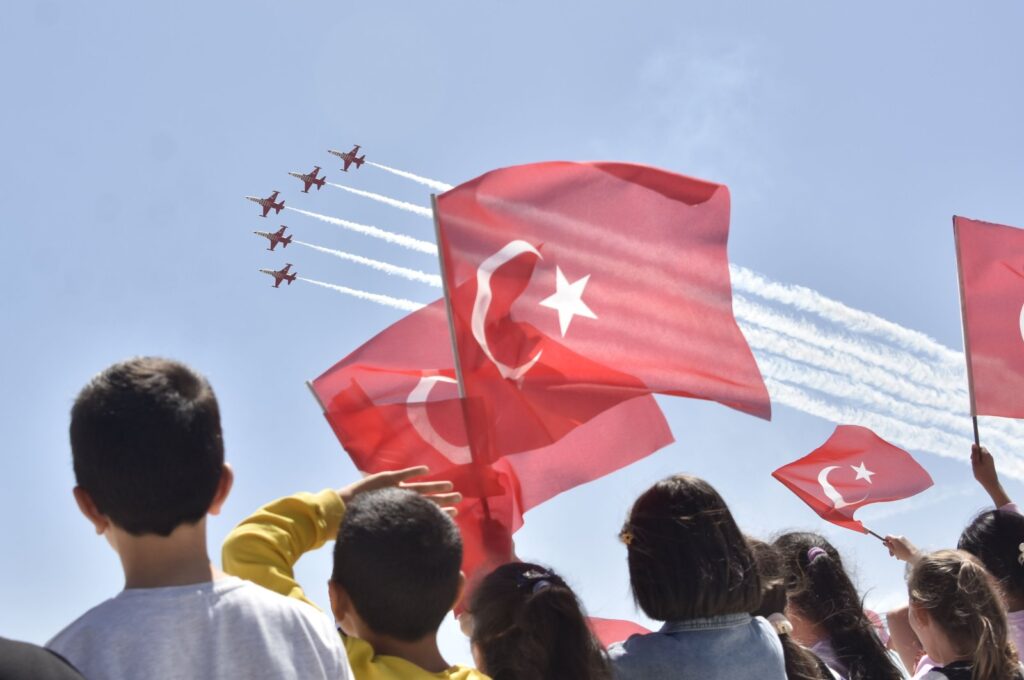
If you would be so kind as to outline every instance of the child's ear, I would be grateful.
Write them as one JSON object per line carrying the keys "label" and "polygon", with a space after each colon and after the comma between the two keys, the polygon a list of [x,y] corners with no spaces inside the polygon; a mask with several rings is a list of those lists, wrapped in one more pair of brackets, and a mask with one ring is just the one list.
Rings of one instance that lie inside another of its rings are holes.
{"label": "child's ear", "polygon": [[97,535],[103,535],[111,525],[109,518],[99,511],[89,493],[83,487],[77,486],[73,490],[73,494],[79,509],[84,516],[93,524]]}
{"label": "child's ear", "polygon": [[[328,589],[332,612],[336,621],[341,625],[350,614],[353,608],[350,599],[344,589],[332,580],[328,580]],[[350,631],[345,631],[347,635],[352,635]]]}
{"label": "child's ear", "polygon": [[909,620],[915,630],[926,628],[931,625],[931,619],[927,609],[912,602],[908,605],[909,613]]}
{"label": "child's ear", "polygon": [[464,572],[460,571],[458,586],[454,601],[450,608],[454,609],[459,606],[465,591],[467,580]]}
{"label": "child's ear", "polygon": [[208,514],[213,515],[218,515],[232,488],[233,484],[233,471],[231,467],[228,463],[224,463],[216,491],[213,499],[208,510]]}

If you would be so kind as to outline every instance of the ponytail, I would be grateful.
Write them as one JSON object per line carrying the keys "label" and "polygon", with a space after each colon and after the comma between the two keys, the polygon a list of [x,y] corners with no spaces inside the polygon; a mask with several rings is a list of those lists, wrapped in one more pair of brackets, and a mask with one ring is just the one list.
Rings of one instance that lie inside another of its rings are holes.
{"label": "ponytail", "polygon": [[972,680],[1005,680],[1016,676],[1018,669],[1018,656],[1008,637],[1008,624],[995,581],[976,558],[963,551],[943,550],[925,556],[914,567],[908,583],[911,604],[925,609],[936,626],[946,634],[957,649],[971,655]]}
{"label": "ponytail", "polygon": [[889,655],[864,611],[863,603],[845,570],[838,552],[821,536],[811,533],[793,532],[778,537],[774,544],[783,556],[786,589],[789,603],[804,616],[825,630],[839,664],[845,667],[845,675],[851,680],[899,680],[904,677]]}

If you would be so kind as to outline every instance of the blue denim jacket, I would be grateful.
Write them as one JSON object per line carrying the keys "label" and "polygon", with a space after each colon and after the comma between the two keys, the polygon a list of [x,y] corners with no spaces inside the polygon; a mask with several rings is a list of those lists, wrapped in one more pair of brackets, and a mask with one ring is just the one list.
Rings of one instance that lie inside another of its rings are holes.
{"label": "blue denim jacket", "polygon": [[617,680],[786,680],[782,646],[773,628],[765,619],[745,614],[732,614],[715,617],[665,623],[659,632],[633,636],[608,648]]}

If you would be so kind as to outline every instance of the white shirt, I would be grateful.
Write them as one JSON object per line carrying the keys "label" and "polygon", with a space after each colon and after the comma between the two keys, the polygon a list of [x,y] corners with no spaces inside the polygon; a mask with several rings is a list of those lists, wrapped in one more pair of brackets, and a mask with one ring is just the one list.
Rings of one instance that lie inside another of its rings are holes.
{"label": "white shirt", "polygon": [[332,622],[316,609],[232,576],[210,582],[183,586],[143,589],[128,589],[88,611],[47,643],[47,647],[67,658],[85,677],[109,680],[234,680],[274,680],[295,678],[305,680],[348,680],[351,676],[344,647]]}

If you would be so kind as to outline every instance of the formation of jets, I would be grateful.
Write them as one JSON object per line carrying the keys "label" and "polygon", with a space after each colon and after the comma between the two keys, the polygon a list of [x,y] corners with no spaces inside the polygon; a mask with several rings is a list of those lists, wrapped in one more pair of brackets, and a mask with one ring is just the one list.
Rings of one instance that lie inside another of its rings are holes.
{"label": "formation of jets", "polygon": [[[302,193],[308,193],[311,186],[316,186],[318,192],[324,185],[327,177],[320,175],[321,166],[314,166],[309,173],[291,172],[287,173],[303,182]],[[284,207],[285,201],[276,202],[280,191],[276,190],[267,197],[246,196],[245,198],[259,205],[262,211],[261,217],[266,217],[272,209],[278,215]],[[285,235],[287,227],[283,224],[277,232],[253,231],[255,235],[268,239],[270,246],[266,249],[273,252],[279,243],[284,250],[292,241],[292,235]],[[342,170],[346,172],[353,163],[358,170],[365,161],[365,154],[359,156],[360,145],[354,145],[350,151],[344,152],[328,149],[328,153],[339,157],[344,163]],[[278,288],[283,281],[290,285],[297,277],[297,272],[291,272],[292,263],[288,263],[281,270],[259,269],[259,271],[274,278],[273,288]]]}
{"label": "formation of jets", "polygon": [[254,231],[253,233],[268,239],[270,242],[270,247],[266,249],[269,251],[274,251],[275,247],[280,243],[284,249],[292,242],[292,236],[285,236],[286,226],[282,225],[280,229],[276,232],[272,233],[260,231]]}
{"label": "formation of jets", "polygon": [[315,166],[308,174],[304,174],[296,172],[289,172],[288,174],[293,177],[300,179],[304,184],[303,193],[308,193],[311,186],[315,185],[318,191],[322,188],[326,180],[326,176],[318,178],[318,174],[320,170],[320,166]]}
{"label": "formation of jets", "polygon": [[297,273],[289,273],[292,264],[288,263],[280,270],[260,269],[259,271],[274,277],[274,282],[273,287],[278,288],[282,281],[286,281],[289,286],[297,277]]}
{"label": "formation of jets", "polygon": [[355,145],[349,152],[342,152],[328,148],[328,153],[336,156],[342,159],[344,163],[342,170],[347,172],[351,164],[355,164],[357,168],[361,167],[365,160],[365,153],[362,157],[357,155],[360,149],[360,145]]}

